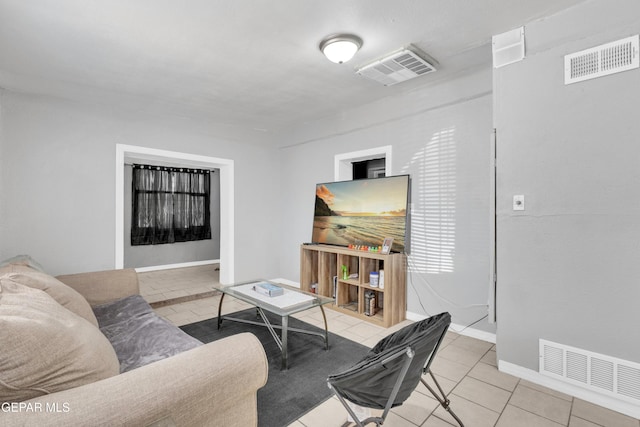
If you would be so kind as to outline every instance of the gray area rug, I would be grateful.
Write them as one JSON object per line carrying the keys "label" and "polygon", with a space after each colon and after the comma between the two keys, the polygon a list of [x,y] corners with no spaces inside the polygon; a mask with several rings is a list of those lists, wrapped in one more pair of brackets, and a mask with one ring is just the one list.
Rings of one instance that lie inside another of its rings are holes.
{"label": "gray area rug", "polygon": [[[325,350],[322,337],[292,332],[288,333],[289,349],[289,370],[280,371],[281,361],[280,351],[266,327],[229,321],[224,321],[220,330],[217,330],[217,318],[213,318],[180,327],[183,331],[205,343],[243,332],[250,332],[255,334],[263,345],[268,358],[269,366],[268,380],[266,385],[258,391],[258,427],[285,427],[333,395],[326,382],[327,377],[331,374],[341,372],[361,359],[369,349],[364,346],[329,332],[329,351]],[[289,318],[289,327],[316,330],[320,329],[294,318]],[[256,321],[256,309],[247,309],[232,316]],[[278,316],[268,317],[273,324],[281,324]]]}

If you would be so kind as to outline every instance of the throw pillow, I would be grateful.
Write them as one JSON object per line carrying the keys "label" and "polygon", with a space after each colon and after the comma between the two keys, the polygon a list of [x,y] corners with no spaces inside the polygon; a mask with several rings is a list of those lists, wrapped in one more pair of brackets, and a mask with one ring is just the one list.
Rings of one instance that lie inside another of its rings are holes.
{"label": "throw pillow", "polygon": [[0,275],[4,275],[9,273],[26,272],[26,273],[39,271],[25,264],[13,263],[0,267]]}
{"label": "throw pillow", "polygon": [[119,364],[116,354],[107,339],[99,330],[84,319],[63,307],[43,291],[31,288],[9,280],[0,280],[0,363],[0,402],[16,402],[76,387],[114,376],[119,373]]}
{"label": "throw pillow", "polygon": [[45,273],[34,271],[24,271],[11,273],[2,277],[2,280],[9,280],[36,289],[44,291],[60,304],[69,310],[85,319],[97,327],[98,323],[91,307],[85,298],[79,293],[72,288],[53,277]]}
{"label": "throw pillow", "polygon": [[29,255],[18,255],[11,258],[1,261],[0,262],[0,268],[2,268],[14,265],[25,266],[37,271],[44,272],[43,267]]}

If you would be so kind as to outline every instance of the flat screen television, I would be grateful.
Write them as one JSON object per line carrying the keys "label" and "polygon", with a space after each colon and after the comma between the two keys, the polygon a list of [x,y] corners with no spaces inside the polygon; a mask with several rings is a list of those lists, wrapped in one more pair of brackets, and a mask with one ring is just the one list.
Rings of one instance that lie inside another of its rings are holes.
{"label": "flat screen television", "polygon": [[355,245],[380,246],[385,238],[393,237],[392,252],[408,252],[408,205],[410,180],[409,175],[402,175],[378,178],[316,184],[316,191],[312,242],[317,243],[344,246]]}

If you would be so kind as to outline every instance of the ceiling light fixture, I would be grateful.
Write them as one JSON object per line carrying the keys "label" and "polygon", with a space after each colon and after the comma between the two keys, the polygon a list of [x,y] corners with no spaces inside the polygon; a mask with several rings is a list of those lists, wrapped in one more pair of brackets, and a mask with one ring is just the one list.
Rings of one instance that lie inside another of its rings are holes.
{"label": "ceiling light fixture", "polygon": [[348,34],[340,34],[326,37],[320,44],[319,48],[330,61],[341,64],[348,61],[352,58],[362,45],[362,39],[354,35]]}

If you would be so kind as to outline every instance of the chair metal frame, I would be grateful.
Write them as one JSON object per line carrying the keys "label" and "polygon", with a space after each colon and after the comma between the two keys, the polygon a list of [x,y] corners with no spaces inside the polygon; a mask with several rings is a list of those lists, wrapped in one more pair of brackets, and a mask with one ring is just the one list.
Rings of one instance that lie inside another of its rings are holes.
{"label": "chair metal frame", "polygon": [[443,408],[456,420],[460,427],[464,427],[463,423],[460,419],[450,407],[450,401],[442,388],[431,371],[431,370],[426,371],[431,377],[441,395],[438,395],[434,389],[422,378],[420,380],[422,383],[431,393],[438,401]]}
{"label": "chair metal frame", "polygon": [[[415,352],[409,344],[393,353],[383,360],[376,363],[379,365],[385,365],[392,361],[401,357],[406,357],[396,379],[395,384],[389,396],[381,416],[375,416],[369,417],[363,420],[359,420],[355,413],[342,394],[341,388],[328,382],[328,386],[338,398],[358,427],[363,427],[368,424],[373,422],[378,427],[383,425],[404,380],[415,355]],[[436,385],[437,391],[426,382],[424,378],[420,377],[420,381],[424,385],[442,406],[456,421],[460,427],[464,427],[463,423],[450,407],[450,401],[430,369],[433,360],[443,340],[448,328],[445,328],[438,340],[431,353],[428,357],[422,370],[422,376],[428,374]],[[343,427],[349,424],[346,422]]]}
{"label": "chair metal frame", "polygon": [[381,361],[380,364],[384,365],[397,358],[404,356],[406,357],[393,389],[390,395],[382,415],[381,417],[370,417],[360,421],[345,399],[340,393],[339,388],[329,384],[329,387],[335,394],[346,409],[351,417],[359,427],[363,427],[370,422],[375,422],[377,426],[382,425],[391,408],[397,394],[409,368],[415,353],[409,346],[391,355],[387,358]]}

